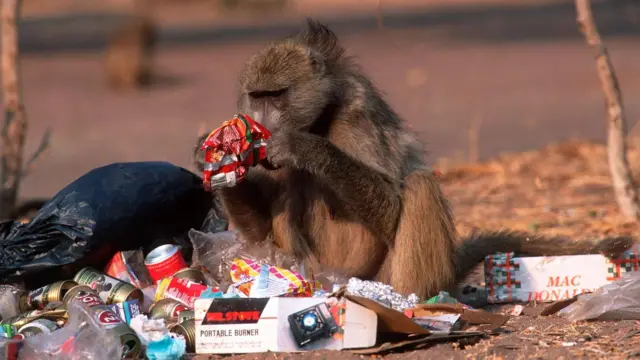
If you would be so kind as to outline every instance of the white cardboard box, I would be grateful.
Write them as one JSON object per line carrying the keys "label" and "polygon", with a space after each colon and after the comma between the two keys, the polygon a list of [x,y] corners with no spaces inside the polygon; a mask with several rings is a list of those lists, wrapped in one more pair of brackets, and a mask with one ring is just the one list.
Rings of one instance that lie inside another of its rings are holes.
{"label": "white cardboard box", "polygon": [[601,255],[584,255],[541,257],[513,257],[513,253],[504,253],[487,256],[484,264],[487,298],[490,303],[502,303],[524,301],[550,302],[568,299],[576,295],[594,290],[617,279],[625,273],[639,270],[640,264],[638,253],[640,249],[637,244],[617,259],[611,260]]}
{"label": "white cardboard box", "polygon": [[[197,299],[195,303],[196,345],[196,354],[271,352],[296,352],[320,349],[340,350],[347,348],[366,348],[374,346],[376,342],[378,320],[375,312],[365,307],[343,298],[339,300],[322,298],[277,298],[213,299]],[[301,346],[296,342],[289,319],[289,315],[314,306],[331,313],[323,313],[335,331],[329,336],[324,336]]]}

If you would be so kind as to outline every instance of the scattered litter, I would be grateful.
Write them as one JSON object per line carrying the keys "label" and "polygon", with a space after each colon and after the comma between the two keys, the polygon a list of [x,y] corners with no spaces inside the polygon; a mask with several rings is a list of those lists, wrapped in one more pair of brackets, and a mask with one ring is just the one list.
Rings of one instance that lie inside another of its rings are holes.
{"label": "scattered litter", "polygon": [[492,313],[463,307],[462,304],[417,304],[414,308],[406,309],[410,311],[404,313],[415,319],[418,318],[426,318],[430,320],[435,317],[445,314],[455,314],[459,315],[459,324],[452,326],[452,330],[464,330],[473,325],[481,325],[481,329],[485,329],[492,332],[506,324],[510,317],[507,315]]}
{"label": "scattered litter", "polygon": [[472,309],[472,307],[465,304],[460,303],[457,299],[453,298],[448,292],[442,291],[439,294],[429,299],[424,302],[426,304],[460,304],[463,308],[468,309]]}
{"label": "scattered litter", "polygon": [[321,289],[321,284],[307,281],[302,275],[285,269],[265,264],[259,264],[251,260],[245,259],[235,259],[231,267],[231,276],[234,283],[234,287],[241,293],[248,297],[296,296],[303,297],[310,297],[316,289]]}
{"label": "scattered litter", "polygon": [[519,304],[515,305],[510,314],[512,316],[519,316],[523,313],[524,307],[524,306],[523,306]]}
{"label": "scattered litter", "polygon": [[579,296],[571,303],[566,305],[563,309],[559,310],[559,314],[566,317],[569,321],[594,320],[623,320],[627,319],[632,320],[640,320],[640,272],[633,272],[609,284],[603,286],[592,293]]}
{"label": "scattered litter", "polygon": [[[378,301],[388,307],[401,311],[407,308],[414,308],[419,302],[418,295],[412,294],[405,298],[401,295],[393,291],[392,286],[378,282],[362,280],[355,278],[351,278],[348,282],[346,288],[347,293]],[[336,285],[334,291],[338,290],[340,286]]]}
{"label": "scattered litter", "polygon": [[136,331],[142,343],[146,348],[146,357],[150,360],[179,360],[186,351],[186,346],[184,337],[170,333],[166,326],[164,319],[148,319],[145,315],[141,314],[131,320],[131,328]]}

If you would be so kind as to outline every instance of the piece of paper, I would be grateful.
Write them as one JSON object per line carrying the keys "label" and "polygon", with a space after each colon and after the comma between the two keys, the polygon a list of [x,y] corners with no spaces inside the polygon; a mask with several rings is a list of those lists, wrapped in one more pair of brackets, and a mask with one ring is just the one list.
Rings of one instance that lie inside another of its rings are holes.
{"label": "piece of paper", "polygon": [[459,314],[441,314],[443,315],[428,316],[417,318],[413,318],[413,321],[424,328],[428,330],[434,334],[447,334],[451,332],[454,328],[457,322],[461,315]]}

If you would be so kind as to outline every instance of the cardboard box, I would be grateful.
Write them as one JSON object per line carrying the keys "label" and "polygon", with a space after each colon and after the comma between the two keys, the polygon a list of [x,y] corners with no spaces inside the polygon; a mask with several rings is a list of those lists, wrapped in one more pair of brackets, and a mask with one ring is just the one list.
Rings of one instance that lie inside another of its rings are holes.
{"label": "cardboard box", "polygon": [[490,303],[503,303],[521,301],[553,302],[568,299],[579,294],[593,291],[600,287],[617,279],[625,273],[638,271],[640,262],[638,256],[640,248],[637,244],[617,259],[611,260],[601,255],[585,255],[542,257],[514,257],[513,253],[497,254],[486,257],[484,265],[487,297]]}
{"label": "cardboard box", "polygon": [[[296,352],[320,349],[340,350],[347,348],[367,348],[375,345],[378,327],[378,320],[375,312],[346,298],[292,298],[276,297],[272,298],[218,299],[199,299],[195,301],[196,352],[200,354],[227,353],[249,353],[270,351],[275,352]],[[305,332],[303,322],[308,321],[306,325],[312,325],[314,317],[320,325],[315,337],[313,332]],[[398,312],[405,319],[410,320]]]}

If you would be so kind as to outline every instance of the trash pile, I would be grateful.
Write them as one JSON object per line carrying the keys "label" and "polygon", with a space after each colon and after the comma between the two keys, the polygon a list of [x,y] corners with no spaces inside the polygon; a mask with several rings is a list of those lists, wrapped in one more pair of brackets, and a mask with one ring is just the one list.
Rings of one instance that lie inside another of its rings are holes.
{"label": "trash pile", "polygon": [[[480,336],[478,332],[460,333],[460,320],[468,321],[468,312],[481,312],[460,304],[445,292],[422,305],[415,295],[405,298],[383,284],[355,279],[338,278],[333,272],[330,280],[323,274],[304,274],[272,264],[285,265],[295,269],[302,268],[272,246],[252,244],[242,241],[234,231],[208,233],[192,230],[188,233],[193,246],[192,263],[188,264],[178,245],[164,244],[144,254],[142,250],[118,251],[103,269],[84,267],[71,277],[29,291],[11,284],[0,287],[1,345],[9,359],[83,358],[96,360],[121,358],[178,359],[186,353],[232,353],[274,351],[302,351],[316,349],[371,348],[377,344],[380,326],[387,327],[391,333],[445,336],[456,330],[456,336]],[[448,316],[439,315],[430,306],[437,306],[456,314]],[[331,290],[321,284],[337,281]],[[100,338],[101,346],[91,346],[95,338]]]}

